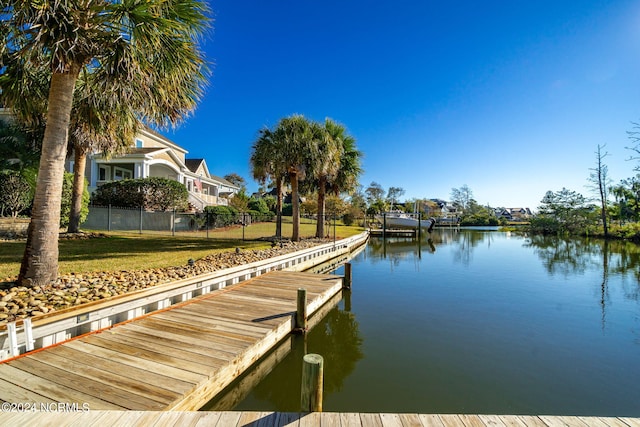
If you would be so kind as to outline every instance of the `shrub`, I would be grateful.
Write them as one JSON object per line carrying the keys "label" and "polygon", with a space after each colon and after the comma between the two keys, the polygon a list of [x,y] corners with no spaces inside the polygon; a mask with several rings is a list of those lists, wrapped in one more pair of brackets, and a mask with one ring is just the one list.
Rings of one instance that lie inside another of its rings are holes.
{"label": "shrub", "polygon": [[[65,172],[64,176],[63,187],[61,202],[60,226],[64,228],[68,227],[71,208],[73,189],[74,174]],[[83,223],[86,219],[89,211],[88,204],[89,206],[90,196],[87,187],[87,183],[84,179],[84,187],[82,199],[82,207],[80,213],[80,223]]]}
{"label": "shrub", "polygon": [[235,223],[239,220],[237,212],[234,208],[227,206],[207,206],[203,211],[207,214],[208,222],[209,226],[215,228],[220,227],[224,227]]}
{"label": "shrub", "polygon": [[18,214],[26,209],[31,205],[33,197],[32,189],[29,183],[19,172],[9,171],[0,174],[0,187],[3,191],[0,191],[0,211],[4,216],[5,212],[16,218]]}
{"label": "shrub", "polygon": [[345,226],[350,226],[354,223],[355,219],[354,215],[351,213],[347,213],[343,215],[342,220]]}
{"label": "shrub", "polygon": [[534,217],[530,221],[530,229],[532,233],[537,233],[541,234],[550,235],[558,234],[562,230],[562,226],[560,222],[556,219],[548,216],[539,215]]}
{"label": "shrub", "polygon": [[268,206],[265,200],[261,198],[251,198],[248,203],[248,207],[249,211],[255,211],[261,214],[265,214],[269,212],[270,211]]}
{"label": "shrub", "polygon": [[93,203],[100,205],[109,205],[123,207],[143,208],[147,210],[158,210],[163,211],[171,209],[185,209],[188,205],[188,191],[184,185],[176,181],[164,178],[148,178],[116,181],[104,184],[98,188],[94,194]]}

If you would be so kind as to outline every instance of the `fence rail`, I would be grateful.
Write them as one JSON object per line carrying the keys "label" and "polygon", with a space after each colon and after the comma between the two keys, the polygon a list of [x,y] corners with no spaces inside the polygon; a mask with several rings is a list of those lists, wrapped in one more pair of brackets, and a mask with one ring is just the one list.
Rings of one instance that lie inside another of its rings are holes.
{"label": "fence rail", "polygon": [[[141,234],[146,233],[175,234],[206,238],[253,240],[273,237],[276,233],[276,216],[272,214],[241,213],[228,215],[209,212],[194,213],[190,212],[164,211],[148,211],[138,208],[125,208],[106,206],[90,206],[86,221],[82,225],[82,229],[93,230],[136,232]],[[300,237],[309,238],[316,236],[316,227],[318,219],[316,215],[309,215],[300,217]],[[334,215],[327,215],[322,218],[325,222],[325,238],[336,238],[336,227],[345,225],[343,221]],[[282,216],[282,236],[286,238],[292,235],[292,216]],[[362,225],[363,219],[356,219],[353,224]]]}

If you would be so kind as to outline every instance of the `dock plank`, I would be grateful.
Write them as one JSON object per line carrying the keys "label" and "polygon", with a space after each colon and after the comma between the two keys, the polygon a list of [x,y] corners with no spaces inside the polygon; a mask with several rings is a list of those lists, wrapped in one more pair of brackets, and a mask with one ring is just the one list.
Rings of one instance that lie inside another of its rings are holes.
{"label": "dock plank", "polygon": [[[38,359],[55,367],[60,367],[70,373],[75,374],[93,383],[100,383],[137,395],[142,399],[160,403],[168,403],[181,393],[163,388],[151,382],[145,382],[134,379],[129,374],[130,369],[122,369],[115,372],[108,370],[105,363],[98,364],[99,368],[91,365],[92,360],[90,355],[79,352],[75,352],[73,359],[68,355],[59,353],[65,349],[57,347],[48,352],[46,352]],[[150,403],[150,408],[158,408],[158,406]],[[153,378],[149,377],[147,380],[157,380],[158,376]],[[175,381],[174,385],[179,383]]]}
{"label": "dock plank", "polygon": [[[213,364],[208,368],[204,364],[182,356],[189,354],[186,351],[177,355],[177,349],[169,347],[163,347],[161,343],[149,344],[140,340],[136,340],[134,336],[131,337],[123,336],[116,337],[112,336],[94,336],[88,343],[99,346],[103,346],[108,349],[124,354],[144,360],[146,362],[154,362],[162,364],[166,366],[181,370],[192,379],[199,379],[197,382],[207,377],[207,373],[212,369],[222,364],[218,363]],[[198,355],[192,354],[192,358]],[[190,373],[193,375],[189,375],[185,373]]]}
{"label": "dock plank", "polygon": [[93,409],[123,409],[122,406],[112,404],[98,397],[91,396],[76,390],[74,388],[59,384],[54,381],[48,380],[36,374],[22,370],[14,366],[10,366],[5,364],[0,364],[0,376],[4,382],[0,388],[3,392],[3,400],[14,403],[19,402],[46,403],[64,401],[89,404]]}
{"label": "dock plank", "polygon": [[127,371],[131,367],[142,369],[146,372],[156,372],[160,374],[172,377],[189,385],[193,386],[200,382],[205,377],[199,376],[185,375],[185,371],[180,369],[173,368],[173,367],[144,359],[134,357],[108,349],[91,344],[81,342],[76,340],[68,343],[67,347],[87,352],[94,355],[109,359],[116,360],[123,365],[127,365]]}
{"label": "dock plank", "polygon": [[[12,361],[11,366],[23,370],[43,379],[62,385],[87,395],[85,402],[97,398],[108,402],[121,408],[128,409],[133,409],[136,402],[136,396],[121,392],[112,387],[106,386],[100,383],[87,381],[82,377],[32,358],[21,358]],[[64,401],[68,402],[73,401],[69,395]],[[139,403],[143,405],[144,401]]]}
{"label": "dock plank", "polygon": [[57,354],[62,357],[71,360],[77,360],[81,359],[89,364],[89,366],[100,366],[100,369],[116,374],[126,372],[127,378],[143,383],[150,383],[167,390],[176,390],[180,395],[193,387],[193,383],[186,382],[166,375],[163,375],[155,371],[150,371],[144,367],[136,366],[130,366],[121,363],[116,359],[108,359],[95,355],[90,352],[81,350],[68,346],[62,346],[57,349]]}

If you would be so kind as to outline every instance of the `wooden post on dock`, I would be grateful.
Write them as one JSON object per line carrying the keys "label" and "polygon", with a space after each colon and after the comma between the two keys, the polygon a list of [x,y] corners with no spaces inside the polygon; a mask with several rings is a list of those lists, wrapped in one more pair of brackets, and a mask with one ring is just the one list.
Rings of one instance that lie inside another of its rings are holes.
{"label": "wooden post on dock", "polygon": [[383,213],[383,240],[386,239],[386,213]]}
{"label": "wooden post on dock", "polygon": [[351,263],[348,262],[344,264],[344,272],[343,285],[343,289],[351,289],[352,279],[352,268]]}
{"label": "wooden post on dock", "polygon": [[304,412],[322,412],[323,394],[323,357],[317,354],[308,354],[303,357],[302,379],[301,394],[301,410]]}
{"label": "wooden post on dock", "polygon": [[307,328],[307,293],[306,289],[299,288],[297,292],[297,303],[296,318],[295,327],[296,331],[304,333]]}

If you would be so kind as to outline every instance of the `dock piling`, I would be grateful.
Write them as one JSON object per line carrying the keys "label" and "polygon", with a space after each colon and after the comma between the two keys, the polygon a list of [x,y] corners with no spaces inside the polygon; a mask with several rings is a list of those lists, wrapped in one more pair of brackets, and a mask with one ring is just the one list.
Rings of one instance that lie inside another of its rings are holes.
{"label": "dock piling", "polygon": [[344,272],[343,285],[343,289],[351,289],[352,281],[352,267],[351,263],[348,262],[344,264]]}
{"label": "dock piling", "polygon": [[303,412],[322,412],[323,394],[323,357],[319,354],[308,354],[303,357],[302,383],[301,388],[301,408]]}
{"label": "dock piling", "polygon": [[297,304],[295,326],[295,330],[302,333],[306,332],[307,328],[307,322],[308,318],[307,313],[307,291],[303,288],[299,288],[297,292]]}

